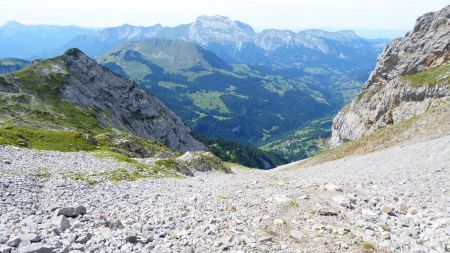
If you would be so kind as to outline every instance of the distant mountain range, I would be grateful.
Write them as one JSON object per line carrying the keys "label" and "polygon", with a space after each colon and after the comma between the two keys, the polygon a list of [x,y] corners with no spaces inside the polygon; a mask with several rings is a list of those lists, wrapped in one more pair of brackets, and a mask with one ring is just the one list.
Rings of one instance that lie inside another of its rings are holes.
{"label": "distant mountain range", "polygon": [[5,59],[0,59],[0,75],[17,71],[30,64],[30,62],[25,60],[18,59],[12,58],[3,58]]}
{"label": "distant mountain range", "polygon": [[[307,30],[296,33],[288,30],[266,29],[259,33],[255,32],[252,27],[239,21],[235,21],[223,16],[200,16],[194,23],[170,27],[156,25],[147,27],[127,25],[102,29],[94,29],[71,26],[39,25],[26,25],[11,21],[0,27],[0,57],[12,57],[29,59],[35,57],[46,57],[60,54],[69,48],[79,48],[92,57],[99,57],[115,47],[120,43],[126,41],[140,41],[150,38],[177,39],[193,42],[213,51],[220,57],[231,63],[268,64],[266,57],[271,56],[276,57],[280,49],[287,48],[303,48],[342,58],[349,58],[343,50],[347,47],[357,50],[364,50],[365,46],[381,49],[389,40],[369,40],[359,37],[352,31],[329,32],[321,30]],[[344,47],[339,49],[334,46],[332,42],[341,42]]]}
{"label": "distant mountain range", "polygon": [[8,57],[13,58],[19,58],[29,60],[40,58],[44,58],[61,54],[66,50],[62,47],[77,36],[86,34],[95,31],[91,29],[73,26],[40,25],[25,25],[14,21],[11,21],[0,27],[0,58],[4,58]]}
{"label": "distant mountain range", "polygon": [[267,29],[257,34],[250,25],[221,16],[201,16],[194,23],[173,27],[165,27],[158,25],[147,27],[138,27],[127,25],[105,29],[78,36],[73,39],[64,46],[68,48],[78,48],[86,52],[93,57],[99,57],[123,42],[132,41],[138,42],[150,38],[155,38],[177,40],[182,40],[195,43],[213,52],[228,63],[242,63],[263,66],[273,69],[286,71],[286,69],[303,69],[310,66],[327,65],[342,71],[351,68],[365,69],[367,73],[373,66],[373,62],[388,40],[367,40],[360,37],[351,31],[329,32],[318,30],[307,30],[296,33],[288,30]]}
{"label": "distant mountain range", "polygon": [[246,64],[230,65],[218,57],[214,53],[192,43],[178,40],[149,39],[141,42],[132,42],[120,46],[98,59],[99,63],[124,76],[139,83],[141,87],[147,90],[159,98],[187,123],[192,127],[197,134],[218,138],[223,138],[255,145],[262,144],[265,140],[296,128],[304,122],[325,114],[333,110],[333,105],[328,102],[332,99],[327,97],[314,87],[298,79],[287,79],[278,75],[273,75],[252,68]]}
{"label": "distant mountain range", "polygon": [[[150,92],[160,99],[199,135],[215,139],[227,139],[255,146],[264,145],[269,151],[296,150],[295,154],[283,151],[283,156],[289,160],[303,158],[317,151],[319,143],[315,139],[329,136],[329,123],[334,114],[360,90],[363,82],[367,80],[379,54],[388,40],[368,40],[360,37],[351,31],[330,32],[319,30],[308,30],[297,32],[286,30],[268,29],[257,33],[250,25],[221,16],[201,16],[192,23],[171,27],[157,25],[146,27],[126,25],[96,30],[77,27],[49,26],[28,26],[10,22],[0,28],[0,57],[16,57],[30,59],[60,54],[69,48],[78,48],[115,72],[138,83],[140,87]],[[307,137],[311,145],[285,140],[300,133],[308,133],[312,125],[316,134]],[[309,123],[320,118],[328,123],[321,124]]]}

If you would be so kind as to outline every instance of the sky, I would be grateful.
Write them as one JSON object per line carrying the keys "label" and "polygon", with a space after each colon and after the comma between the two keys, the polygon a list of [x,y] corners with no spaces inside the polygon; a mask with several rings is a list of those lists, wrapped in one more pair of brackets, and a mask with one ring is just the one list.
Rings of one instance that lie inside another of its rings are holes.
{"label": "sky", "polygon": [[107,27],[125,24],[148,26],[159,23],[165,26],[173,26],[192,22],[200,15],[224,15],[251,25],[257,30],[268,28],[288,29],[296,31],[303,29],[316,28],[330,30],[339,30],[350,29],[368,37],[379,37],[384,34],[391,37],[401,36],[405,31],[411,30],[417,17],[427,12],[440,9],[449,4],[449,0],[283,0],[120,0],[0,0],[0,24],[13,20],[27,24],[43,24],[76,25],[90,27]]}

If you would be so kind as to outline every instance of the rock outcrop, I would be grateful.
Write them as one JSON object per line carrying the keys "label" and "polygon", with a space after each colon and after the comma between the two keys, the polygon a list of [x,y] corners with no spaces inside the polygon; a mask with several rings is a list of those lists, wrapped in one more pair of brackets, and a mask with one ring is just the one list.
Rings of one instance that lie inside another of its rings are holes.
{"label": "rock outcrop", "polygon": [[[191,129],[186,125],[171,111],[152,95],[138,88],[136,84],[119,76],[96,62],[77,49],[69,49],[64,55],[48,60],[35,62],[25,69],[0,78],[0,91],[6,92],[5,99],[23,93],[32,102],[23,102],[22,107],[28,108],[35,106],[38,100],[41,105],[38,112],[45,111],[47,107],[58,108],[72,107],[82,108],[83,112],[90,122],[105,129],[118,129],[152,141],[157,141],[173,150],[180,151],[195,151],[208,150],[205,146],[191,135]],[[45,122],[45,118],[37,118],[33,115],[25,116],[37,111],[27,110],[9,112],[15,121],[19,121],[18,115],[26,115],[21,118],[32,119],[39,122]],[[76,122],[69,122],[64,118],[74,113],[66,112],[61,121],[70,127],[77,126]],[[76,130],[88,131],[85,124],[82,129]],[[58,127],[60,122],[56,121]]]}
{"label": "rock outcrop", "polygon": [[331,146],[335,147],[347,141],[355,140],[365,134],[390,125],[395,124],[412,116],[423,113],[432,107],[440,103],[441,99],[447,99],[450,95],[449,79],[450,73],[449,63],[450,59],[450,5],[439,11],[428,13],[417,19],[414,29],[402,38],[394,40],[387,46],[379,57],[375,68],[360,94],[333,119]]}
{"label": "rock outcrop", "polygon": [[186,175],[193,176],[196,172],[219,171],[227,173],[231,173],[232,172],[230,168],[222,162],[219,158],[208,152],[186,152],[185,154],[175,159],[175,166],[179,172]]}
{"label": "rock outcrop", "polygon": [[194,138],[191,134],[191,129],[187,126],[171,111],[166,107],[156,98],[143,90],[138,88],[137,85],[115,74],[103,67],[80,51],[76,49],[71,49],[66,52],[62,58],[64,62],[68,64],[70,75],[69,83],[63,92],[63,99],[79,105],[109,112],[110,118],[103,118],[104,124],[113,126],[127,130],[137,136],[159,141],[171,149],[180,151],[197,150],[206,150],[205,146]]}

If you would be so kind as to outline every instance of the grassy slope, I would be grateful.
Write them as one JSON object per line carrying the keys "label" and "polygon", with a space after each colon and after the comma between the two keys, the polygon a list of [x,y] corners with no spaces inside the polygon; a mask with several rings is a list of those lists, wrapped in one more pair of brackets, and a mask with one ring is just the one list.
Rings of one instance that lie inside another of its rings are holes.
{"label": "grassy slope", "polygon": [[197,93],[187,94],[187,95],[192,101],[196,106],[206,111],[212,111],[217,110],[221,113],[222,113],[226,114],[231,112],[230,111],[222,100],[221,97],[224,93],[216,92],[195,92]]}
{"label": "grassy slope", "polygon": [[326,141],[331,135],[331,124],[332,118],[330,117],[314,120],[296,130],[295,132],[277,140],[272,141],[261,146],[262,150],[276,154],[281,157],[290,162],[296,161],[310,157],[323,151],[326,147]]}
{"label": "grassy slope", "polygon": [[443,84],[450,85],[450,63],[417,73],[410,75],[406,75],[401,78],[405,81],[410,85],[414,87],[421,87],[425,85],[430,88],[434,87],[439,84]]}
{"label": "grassy slope", "polygon": [[[21,89],[19,93],[8,93],[0,92],[0,144],[31,148],[41,150],[50,150],[67,152],[74,151],[95,151],[97,156],[104,156],[113,157],[136,169],[125,173],[121,171],[112,172],[111,179],[114,175],[125,180],[133,180],[136,176],[145,177],[158,174],[163,174],[167,176],[174,175],[173,168],[164,168],[160,166],[150,166],[142,164],[126,155],[133,154],[133,150],[129,150],[127,146],[120,146],[116,140],[126,140],[152,153],[163,152],[173,153],[170,149],[158,143],[136,137],[128,133],[104,126],[99,123],[99,117],[109,117],[104,113],[88,108],[84,108],[61,101],[60,95],[61,91],[67,83],[68,74],[68,68],[62,64],[59,58],[46,61],[38,62],[10,75],[0,79],[1,85],[6,86],[16,85]],[[51,70],[58,69],[56,72]]]}
{"label": "grassy slope", "polygon": [[[22,91],[18,93],[0,93],[0,99],[2,102],[0,121],[4,125],[27,125],[35,127],[43,127],[59,129],[68,129],[72,131],[85,131],[100,132],[106,130],[98,121],[98,117],[102,116],[107,117],[103,112],[99,112],[89,108],[83,108],[60,100],[60,93],[67,83],[69,74],[68,68],[56,58],[46,61],[38,62],[19,71],[6,76],[3,82],[11,83],[17,85]],[[58,72],[53,70],[58,68]]]}

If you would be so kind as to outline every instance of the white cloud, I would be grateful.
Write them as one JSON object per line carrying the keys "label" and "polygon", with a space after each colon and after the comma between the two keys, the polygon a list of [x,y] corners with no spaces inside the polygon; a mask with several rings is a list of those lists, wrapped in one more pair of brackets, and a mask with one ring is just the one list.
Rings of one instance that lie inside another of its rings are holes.
{"label": "white cloud", "polygon": [[291,29],[318,28],[339,29],[357,29],[402,30],[411,29],[417,17],[427,12],[437,10],[448,4],[448,0],[189,0],[47,0],[0,0],[0,24],[12,19],[31,24],[72,24],[84,26],[94,26],[98,27],[119,25],[125,23],[137,25],[152,25],[158,23],[169,26],[192,22],[197,16],[221,14],[240,20],[258,28],[265,28],[269,27]]}

